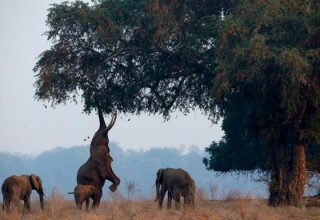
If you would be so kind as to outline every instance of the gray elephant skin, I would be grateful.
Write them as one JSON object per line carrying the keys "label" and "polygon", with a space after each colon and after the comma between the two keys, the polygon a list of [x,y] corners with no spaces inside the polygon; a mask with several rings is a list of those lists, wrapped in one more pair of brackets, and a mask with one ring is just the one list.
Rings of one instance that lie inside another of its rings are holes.
{"label": "gray elephant skin", "polygon": [[112,113],[112,118],[108,126],[106,126],[103,116],[102,112],[98,107],[98,111],[100,126],[92,139],[90,147],[90,156],[88,160],[79,168],[77,175],[77,184],[88,185],[93,185],[96,189],[96,194],[93,200],[92,208],[98,208],[102,195],[102,189],[105,183],[105,180],[110,180],[113,184],[109,188],[112,192],[116,191],[119,184],[120,184],[120,180],[117,176],[113,171],[111,164],[113,160],[110,154],[109,144],[108,133],[115,123],[117,114],[115,110]]}
{"label": "gray elephant skin", "polygon": [[23,212],[30,212],[30,197],[32,190],[36,190],[39,195],[41,209],[43,210],[44,206],[44,202],[43,200],[44,194],[41,180],[39,176],[31,174],[33,175],[24,175],[18,176],[14,175],[7,178],[4,181],[1,188],[3,197],[3,210],[8,212],[14,208],[19,208],[20,199],[24,201],[24,205]]}
{"label": "gray elephant skin", "polygon": [[196,187],[195,182],[187,171],[179,168],[178,169],[172,168],[167,168],[165,169],[158,169],[156,176],[157,176],[156,181],[156,201],[158,201],[158,206],[161,210],[166,191],[167,193],[168,191],[167,208],[170,209],[172,204],[172,198],[175,202],[175,208],[180,210],[180,197],[182,196],[184,199],[184,203],[185,207],[189,207],[194,208],[194,204],[195,192]]}

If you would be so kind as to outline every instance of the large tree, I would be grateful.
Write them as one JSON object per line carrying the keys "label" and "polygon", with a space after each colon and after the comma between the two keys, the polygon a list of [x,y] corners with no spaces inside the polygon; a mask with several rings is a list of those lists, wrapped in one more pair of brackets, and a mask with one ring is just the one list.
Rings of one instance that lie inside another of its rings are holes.
{"label": "large tree", "polygon": [[[305,147],[311,143],[320,143],[320,113],[319,109],[320,75],[319,69],[320,55],[320,4],[316,1],[303,1],[297,0],[291,1],[261,0],[255,1],[245,0],[240,2],[232,13],[228,14],[216,25],[219,36],[217,43],[217,71],[212,92],[222,113],[229,117],[244,111],[241,126],[250,135],[247,137],[266,141],[271,161],[271,175],[269,204],[276,206],[282,204],[302,205],[302,199],[306,177],[306,170]],[[261,145],[257,144],[255,149],[260,153]],[[234,109],[239,107],[239,111]]]}
{"label": "large tree", "polygon": [[85,109],[88,113],[99,104],[104,112],[110,112],[112,105],[122,112],[139,113],[144,110],[153,113],[158,113],[168,116],[171,110],[177,109],[187,112],[192,108],[199,106],[208,111],[210,103],[209,93],[212,83],[212,69],[214,69],[213,54],[214,40],[209,30],[211,22],[209,15],[220,13],[222,7],[228,8],[230,3],[226,4],[219,0],[213,1],[194,1],[176,0],[172,1],[158,0],[117,1],[107,0],[103,1],[95,1],[91,4],[81,2],[54,4],[49,10],[47,21],[49,30],[46,34],[53,43],[52,47],[41,54],[34,69],[37,73],[36,90],[36,97],[41,100],[49,100],[53,105],[65,102],[70,99],[76,99],[78,92],[82,97]]}
{"label": "large tree", "polygon": [[[193,108],[200,108],[214,119],[221,117],[230,120],[223,122],[226,128],[232,126],[231,120],[241,115],[243,119],[242,128],[247,134],[241,141],[251,141],[258,140],[257,153],[251,152],[253,158],[261,158],[265,152],[270,156],[271,183],[269,200],[271,205],[288,204],[300,205],[305,181],[305,159],[304,151],[307,143],[315,143],[319,141],[320,128],[319,101],[319,41],[320,37],[319,24],[319,3],[315,1],[292,1],[260,0],[256,1],[242,0],[237,1],[209,0],[139,0],[133,1],[95,0],[90,4],[79,1],[71,3],[54,4],[49,10],[47,21],[49,29],[47,33],[48,39],[53,43],[51,48],[42,53],[34,69],[36,73],[36,97],[40,100],[47,100],[54,105],[76,99],[79,94],[84,104],[84,110],[88,112],[99,107],[108,114],[114,106],[123,113],[138,113],[145,111],[169,116],[172,109],[187,112]],[[231,150],[238,137],[235,133],[224,140]],[[256,166],[269,166],[261,162]],[[244,153],[243,159],[251,157]]]}

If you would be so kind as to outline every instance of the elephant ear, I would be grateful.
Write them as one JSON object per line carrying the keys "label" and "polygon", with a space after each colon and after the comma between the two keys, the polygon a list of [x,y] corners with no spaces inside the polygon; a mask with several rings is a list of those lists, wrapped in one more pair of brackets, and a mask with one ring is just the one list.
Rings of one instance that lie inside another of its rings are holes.
{"label": "elephant ear", "polygon": [[42,182],[39,176],[34,175],[30,175],[30,181],[32,188],[33,189],[38,191],[36,192],[41,192],[43,191],[42,186]]}
{"label": "elephant ear", "polygon": [[157,175],[156,183],[162,182],[163,175],[164,171],[164,169],[159,169],[157,172],[156,177]]}
{"label": "elephant ear", "polygon": [[42,182],[39,176],[33,175],[31,175],[29,176],[30,182],[32,189],[36,190],[39,195],[41,209],[43,210],[44,208],[44,202],[43,197],[45,196],[43,191]]}
{"label": "elephant ear", "polygon": [[95,193],[95,189],[96,190],[94,186],[92,185],[90,185],[91,196],[92,195],[96,194]]}

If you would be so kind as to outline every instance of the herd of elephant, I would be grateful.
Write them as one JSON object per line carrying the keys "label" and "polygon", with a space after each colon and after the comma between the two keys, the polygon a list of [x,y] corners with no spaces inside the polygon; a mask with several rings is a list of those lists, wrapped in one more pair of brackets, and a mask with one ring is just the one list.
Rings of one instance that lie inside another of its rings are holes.
{"label": "herd of elephant", "polygon": [[[106,126],[102,112],[98,107],[98,113],[100,126],[92,139],[90,146],[90,154],[89,158],[79,169],[77,173],[77,185],[70,194],[74,194],[76,205],[81,211],[83,202],[86,201],[86,210],[88,210],[90,197],[93,201],[92,208],[98,208],[102,195],[102,189],[107,179],[113,184],[108,188],[114,193],[120,183],[120,178],[113,172],[111,164],[113,160],[110,154],[108,135],[109,130],[112,128],[116,120],[117,114],[114,109],[112,113],[112,118],[108,126]],[[167,168],[165,169],[159,169],[156,174],[156,201],[158,201],[158,206],[161,210],[165,194],[167,193],[167,208],[171,208],[172,202],[172,198],[175,202],[175,208],[180,209],[180,197],[183,196],[185,206],[194,207],[195,186],[195,182],[187,171],[181,169]],[[32,190],[36,190],[39,195],[41,209],[44,209],[44,199],[45,195],[43,189],[41,178],[36,175],[25,175],[17,176],[13,175],[5,179],[2,185],[3,205],[3,210],[7,212],[18,207],[20,200],[24,201],[23,213],[30,211],[30,196]]]}

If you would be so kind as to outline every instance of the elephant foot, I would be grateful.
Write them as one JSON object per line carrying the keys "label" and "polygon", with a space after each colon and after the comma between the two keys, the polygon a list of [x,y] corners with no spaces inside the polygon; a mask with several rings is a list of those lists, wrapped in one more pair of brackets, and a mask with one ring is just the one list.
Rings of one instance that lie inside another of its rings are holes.
{"label": "elephant foot", "polygon": [[117,191],[117,185],[114,184],[110,186],[109,189],[113,192]]}

